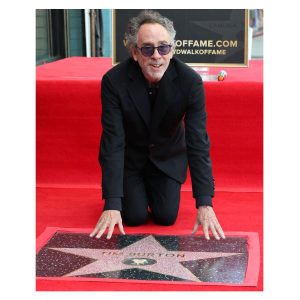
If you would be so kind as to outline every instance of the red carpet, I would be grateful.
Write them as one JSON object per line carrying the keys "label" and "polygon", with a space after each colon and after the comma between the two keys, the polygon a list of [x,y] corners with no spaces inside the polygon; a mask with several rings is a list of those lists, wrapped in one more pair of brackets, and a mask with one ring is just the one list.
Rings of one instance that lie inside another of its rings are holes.
{"label": "red carpet", "polygon": [[[37,235],[41,234],[46,227],[70,227],[89,228],[94,226],[99,216],[103,203],[100,197],[101,172],[97,159],[101,129],[100,118],[101,114],[99,97],[101,77],[110,66],[112,60],[103,58],[71,58],[37,67],[36,129],[37,219]],[[251,61],[250,68],[224,68],[229,75],[225,82],[205,82],[208,118],[208,129],[212,146],[211,152],[216,183],[216,195],[214,201],[215,210],[224,230],[258,232],[261,246],[261,268],[257,287],[240,287],[175,285],[170,288],[174,290],[263,290],[263,223],[262,219],[263,209],[262,201],[263,157],[263,100],[262,61]],[[37,290],[170,290],[169,286],[159,285],[123,283],[76,282],[37,280]],[[183,187],[180,211],[176,224],[171,228],[158,227],[150,222],[145,227],[154,233],[165,231],[192,230],[196,211],[190,190],[190,179]],[[211,68],[210,73],[215,74],[219,69]]]}

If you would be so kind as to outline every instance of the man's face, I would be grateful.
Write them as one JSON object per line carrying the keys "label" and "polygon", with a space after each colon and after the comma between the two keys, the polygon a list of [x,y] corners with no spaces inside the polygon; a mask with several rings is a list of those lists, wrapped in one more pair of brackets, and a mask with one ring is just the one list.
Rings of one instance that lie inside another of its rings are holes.
{"label": "man's face", "polygon": [[[156,48],[152,56],[148,57],[144,56],[139,49],[134,48],[132,55],[134,60],[138,62],[146,79],[151,83],[155,83],[160,81],[168,67],[171,57],[172,59],[173,54],[172,50],[166,55],[160,55]],[[153,24],[143,24],[140,28],[138,32],[137,41],[137,47],[140,48],[144,46],[152,46],[157,47],[161,45],[167,45],[171,43],[170,37],[166,29],[162,25],[155,23]]]}

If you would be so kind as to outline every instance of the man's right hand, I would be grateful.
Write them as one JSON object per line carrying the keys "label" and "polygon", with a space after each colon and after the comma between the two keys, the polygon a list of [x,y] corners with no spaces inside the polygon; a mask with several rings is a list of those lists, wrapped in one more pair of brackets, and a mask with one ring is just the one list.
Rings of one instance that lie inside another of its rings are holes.
{"label": "man's right hand", "polygon": [[93,231],[90,235],[90,237],[94,237],[96,234],[96,238],[99,239],[103,234],[108,227],[108,230],[107,239],[110,239],[114,230],[115,225],[118,224],[119,229],[121,233],[125,235],[124,229],[122,224],[122,220],[121,216],[120,211],[116,210],[105,210],[101,215],[98,221],[96,226]]}

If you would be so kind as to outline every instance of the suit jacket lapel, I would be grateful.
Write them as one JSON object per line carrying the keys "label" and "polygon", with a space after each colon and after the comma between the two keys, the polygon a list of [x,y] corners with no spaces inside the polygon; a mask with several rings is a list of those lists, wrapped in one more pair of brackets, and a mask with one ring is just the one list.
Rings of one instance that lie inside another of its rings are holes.
{"label": "suit jacket lapel", "polygon": [[147,92],[147,85],[141,70],[138,64],[132,61],[132,63],[130,64],[128,76],[130,77],[130,83],[128,89],[130,96],[134,103],[140,115],[144,121],[149,131],[153,131],[158,125],[160,121],[164,116],[168,109],[169,105],[171,105],[177,95],[178,88],[174,82],[174,80],[177,76],[176,70],[171,59],[169,66],[159,84],[159,89],[156,101],[151,115],[151,105],[149,100],[149,96]]}
{"label": "suit jacket lapel", "polygon": [[140,68],[137,63],[133,62],[134,63],[130,64],[129,71],[130,83],[128,89],[130,96],[134,103],[140,115],[144,121],[148,129],[150,130],[151,122],[151,110],[148,93],[147,94],[147,89],[146,82]]}
{"label": "suit jacket lapel", "polygon": [[174,104],[175,97],[176,99],[178,89],[175,83],[174,84],[174,80],[177,76],[177,73],[171,59],[169,66],[159,84],[159,89],[156,101],[154,107],[153,111],[151,128],[154,129],[159,125],[161,119],[163,118],[167,111],[169,106]]}

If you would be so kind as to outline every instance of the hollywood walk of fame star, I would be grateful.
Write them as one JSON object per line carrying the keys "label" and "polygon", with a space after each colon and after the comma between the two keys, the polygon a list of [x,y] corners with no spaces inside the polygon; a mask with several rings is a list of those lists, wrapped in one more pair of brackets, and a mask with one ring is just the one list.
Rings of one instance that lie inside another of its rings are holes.
{"label": "hollywood walk of fame star", "polygon": [[225,257],[239,255],[240,253],[207,252],[171,251],[167,250],[151,235],[118,250],[113,249],[98,249],[76,248],[48,248],[53,250],[94,259],[95,261],[83,267],[64,275],[64,277],[81,276],[98,273],[118,271],[135,268],[142,269],[147,271],[154,272],[168,276],[174,276],[189,281],[193,281],[200,282],[199,278],[195,276],[192,272],[183,266],[180,262],[213,258]]}

